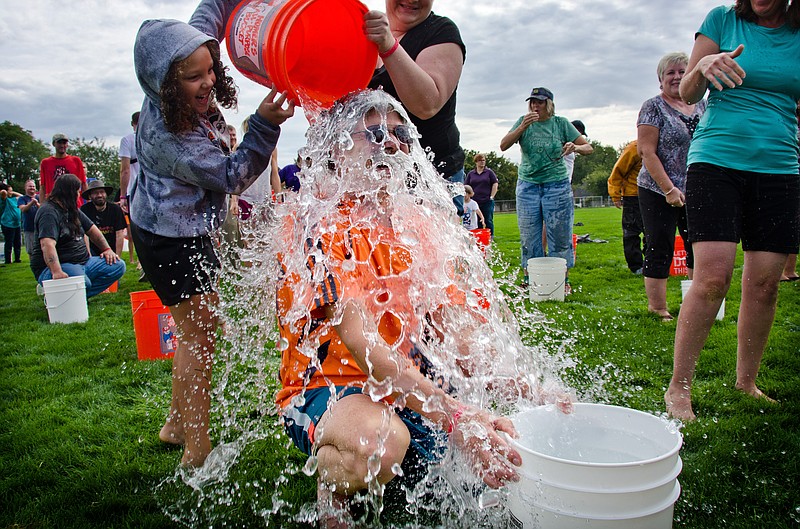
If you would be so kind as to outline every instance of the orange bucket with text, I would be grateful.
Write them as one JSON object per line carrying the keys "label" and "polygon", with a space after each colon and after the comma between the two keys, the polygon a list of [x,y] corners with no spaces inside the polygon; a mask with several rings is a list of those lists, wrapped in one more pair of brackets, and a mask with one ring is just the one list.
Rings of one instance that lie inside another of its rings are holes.
{"label": "orange bucket with text", "polygon": [[670,272],[670,276],[684,276],[688,275],[688,268],[686,262],[686,252],[683,239],[680,235],[676,235],[674,245],[674,250]]}
{"label": "orange bucket with text", "polygon": [[130,293],[133,317],[133,322],[137,348],[137,355],[139,360],[156,360],[173,358],[177,345],[177,340],[175,323],[168,309],[153,290],[134,292]]}
{"label": "orange bucket with text", "polygon": [[234,9],[225,31],[229,57],[234,65],[243,75],[260,84],[288,92],[290,97],[304,106],[330,107],[334,101],[353,91],[365,88],[371,79],[377,60],[377,46],[366,38],[363,27],[363,16],[369,9],[357,0],[245,0]]}

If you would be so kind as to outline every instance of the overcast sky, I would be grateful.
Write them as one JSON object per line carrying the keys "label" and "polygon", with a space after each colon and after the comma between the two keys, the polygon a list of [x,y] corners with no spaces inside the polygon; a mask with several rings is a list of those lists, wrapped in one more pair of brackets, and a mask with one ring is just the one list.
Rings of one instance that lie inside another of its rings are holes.
{"label": "overcast sky", "polygon": [[[659,92],[655,68],[661,56],[674,50],[690,53],[695,32],[710,8],[726,3],[715,0],[502,0],[491,2],[472,0],[435,0],[433,11],[456,21],[467,47],[467,59],[458,90],[457,118],[464,148],[499,152],[499,141],[526,108],[525,99],[533,86],[545,86],[555,93],[556,114],[584,121],[590,138],[615,147],[635,138],[635,120],[642,102]],[[117,147],[121,137],[130,132],[130,114],[141,107],[142,95],[133,71],[132,45],[139,26],[145,18],[169,18],[188,20],[198,0],[79,0],[71,2],[50,0],[0,1],[0,120],[17,123],[47,143],[56,132],[87,139],[98,137]],[[252,112],[268,90],[246,79],[232,68],[240,91],[238,112],[226,111],[226,119],[238,127],[243,119]],[[307,123],[301,110],[284,125],[278,147],[281,166],[291,162],[304,139]],[[366,0],[371,9],[383,9],[385,0]],[[520,161],[517,146],[505,153],[511,160]]]}

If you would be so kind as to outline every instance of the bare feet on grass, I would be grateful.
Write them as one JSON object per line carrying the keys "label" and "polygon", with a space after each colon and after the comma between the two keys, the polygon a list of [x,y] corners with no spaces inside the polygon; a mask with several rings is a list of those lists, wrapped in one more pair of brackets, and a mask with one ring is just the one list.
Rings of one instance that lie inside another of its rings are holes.
{"label": "bare feet on grass", "polygon": [[668,311],[667,309],[648,309],[650,313],[655,315],[660,318],[662,322],[671,322],[674,318]]}
{"label": "bare feet on grass", "polygon": [[768,402],[772,404],[776,404],[779,402],[764,394],[759,388],[754,385],[750,386],[746,386],[738,384],[736,384],[736,389],[745,393],[757,399],[763,399]]}
{"label": "bare feet on grass", "polygon": [[184,445],[184,434],[182,426],[173,423],[168,420],[159,432],[159,439],[164,443],[179,446]]}
{"label": "bare feet on grass", "polygon": [[668,390],[664,396],[668,416],[686,422],[697,420],[692,408],[690,391],[676,391]]}

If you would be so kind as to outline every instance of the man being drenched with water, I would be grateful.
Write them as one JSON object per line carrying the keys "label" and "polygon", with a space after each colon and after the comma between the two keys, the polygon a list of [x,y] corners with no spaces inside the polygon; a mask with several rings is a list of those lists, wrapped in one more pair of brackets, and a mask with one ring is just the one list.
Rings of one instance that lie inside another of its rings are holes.
{"label": "man being drenched with water", "polygon": [[[312,123],[304,155],[313,158],[299,196],[286,217],[285,239],[278,245],[282,269],[277,298],[282,358],[280,373],[282,387],[277,396],[286,429],[296,446],[310,456],[306,469],[317,470],[320,505],[347,505],[346,498],[365,491],[380,497],[388,481],[424,475],[440,461],[449,447],[460,453],[485,484],[494,489],[517,479],[521,458],[501,433],[518,436],[511,421],[487,409],[501,401],[539,403],[544,400],[535,369],[519,357],[525,348],[488,268],[473,242],[462,232],[450,198],[418,143],[417,134],[400,103],[384,92],[367,90],[344,97]],[[555,401],[565,395],[555,390]]]}

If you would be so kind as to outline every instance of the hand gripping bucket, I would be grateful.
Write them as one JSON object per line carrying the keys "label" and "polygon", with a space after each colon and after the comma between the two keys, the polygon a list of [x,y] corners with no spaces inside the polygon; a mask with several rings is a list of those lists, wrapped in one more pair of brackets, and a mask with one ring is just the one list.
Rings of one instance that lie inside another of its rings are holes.
{"label": "hand gripping bucket", "polygon": [[556,257],[542,257],[529,259],[527,265],[528,277],[530,292],[530,300],[534,302],[550,300],[560,301],[564,301],[565,295],[565,288],[567,265],[565,259]]}
{"label": "hand gripping bucket", "polygon": [[81,275],[60,279],[46,280],[42,282],[44,297],[50,323],[75,323],[87,321],[89,319],[85,283],[85,277]]}
{"label": "hand gripping bucket", "polygon": [[133,317],[133,323],[136,339],[138,360],[156,360],[173,358],[177,345],[177,341],[175,323],[168,309],[153,290],[134,292],[130,293]]}
{"label": "hand gripping bucket", "polygon": [[368,10],[359,0],[245,0],[234,9],[226,28],[227,49],[234,66],[244,75],[257,83],[289,92],[289,96],[304,106],[330,107],[335,100],[353,91],[365,88],[369,83],[377,61],[377,47],[365,37],[363,26],[363,16]]}

